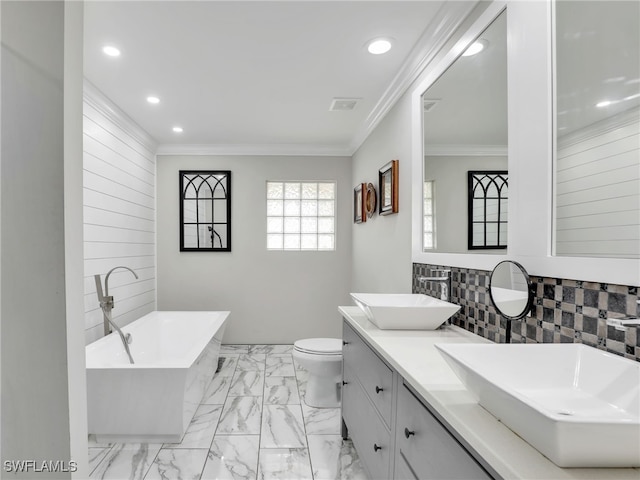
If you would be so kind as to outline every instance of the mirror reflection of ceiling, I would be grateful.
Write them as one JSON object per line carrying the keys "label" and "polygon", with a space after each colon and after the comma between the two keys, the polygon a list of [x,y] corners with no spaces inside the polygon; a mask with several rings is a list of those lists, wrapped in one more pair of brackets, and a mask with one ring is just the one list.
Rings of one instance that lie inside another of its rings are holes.
{"label": "mirror reflection of ceiling", "polygon": [[436,100],[435,106],[424,113],[424,140],[426,153],[440,146],[450,147],[476,145],[507,146],[507,71],[506,14],[502,13],[478,38],[488,41],[486,48],[478,54],[459,57],[452,65],[424,94],[425,106]]}
{"label": "mirror reflection of ceiling", "polygon": [[[640,105],[640,34],[638,28],[640,16],[640,1],[608,1],[588,1],[588,8],[584,8],[584,2],[566,1],[556,1],[556,24],[563,27],[556,37],[557,101],[558,135],[563,136],[599,121]],[[585,56],[588,55],[589,71],[584,70]],[[609,101],[610,105],[598,107],[598,103]],[[620,45],[626,45],[621,50]]]}

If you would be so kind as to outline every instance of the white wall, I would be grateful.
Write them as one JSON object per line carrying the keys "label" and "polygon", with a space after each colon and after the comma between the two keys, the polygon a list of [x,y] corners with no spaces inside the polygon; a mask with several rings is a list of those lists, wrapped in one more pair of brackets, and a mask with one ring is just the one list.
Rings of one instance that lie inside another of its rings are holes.
{"label": "white wall", "polygon": [[375,215],[364,223],[352,225],[353,236],[352,261],[353,276],[352,291],[361,292],[409,293],[411,289],[411,151],[410,123],[411,114],[409,97],[405,94],[385,117],[353,156],[353,165],[352,176],[354,185],[365,182],[373,182],[379,194],[378,170],[393,159],[399,160],[399,186],[398,213],[385,216]]}
{"label": "white wall", "polygon": [[109,277],[109,294],[114,296],[113,320],[122,327],[156,308],[155,209],[155,142],[91,84],[85,81],[84,110],[84,248],[85,268],[84,275],[85,335],[87,344],[103,336],[103,321],[96,294],[94,274],[102,274],[102,282],[107,272],[114,267],[123,265],[134,269],[138,276],[138,281],[127,270],[118,270]]}
{"label": "white wall", "polygon": [[[67,5],[63,2],[2,2],[2,124],[1,202],[2,240],[1,264],[2,290],[1,318],[2,322],[1,374],[2,390],[2,461],[8,460],[61,461],[69,468],[69,460],[78,460],[81,470],[78,475],[86,477],[86,435],[82,440],[83,397],[71,400],[70,395],[83,394],[84,376],[82,361],[84,354],[83,347],[74,332],[82,331],[81,304],[65,291],[77,281],[79,255],[65,256],[67,236],[73,245],[81,243],[80,218],[68,202],[76,199],[73,188],[68,196],[63,192],[65,183],[79,177],[81,83],[77,81],[81,75],[82,51],[71,46],[82,37],[81,5]],[[71,478],[71,472],[48,473],[48,478]],[[34,472],[24,471],[11,478],[33,478]],[[79,411],[70,411],[73,404]]]}
{"label": "white wall", "polygon": [[640,124],[638,120],[638,108],[607,120],[603,121],[559,139],[556,168],[556,255],[640,258]]}
{"label": "white wall", "polygon": [[[468,252],[468,171],[493,170],[507,170],[507,157],[503,156],[429,156],[425,157],[425,180],[435,180],[435,212],[437,247],[435,251],[455,253]],[[493,250],[494,254],[501,251]],[[489,249],[486,253],[492,253]]]}
{"label": "white wall", "polygon": [[[224,343],[290,343],[304,337],[340,337],[341,322],[337,307],[349,303],[349,288],[351,276],[351,222],[352,188],[350,159],[345,157],[210,156],[157,156],[158,310],[231,310],[230,323],[225,333]],[[328,252],[287,252],[266,250],[266,180],[337,181],[336,251]],[[232,252],[179,252],[179,201],[178,172],[182,170],[232,170]]]}

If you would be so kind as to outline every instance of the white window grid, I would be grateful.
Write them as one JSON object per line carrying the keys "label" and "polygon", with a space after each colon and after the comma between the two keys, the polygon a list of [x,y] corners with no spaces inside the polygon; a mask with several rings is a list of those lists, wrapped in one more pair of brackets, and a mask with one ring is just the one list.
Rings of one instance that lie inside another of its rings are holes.
{"label": "white window grid", "polygon": [[335,226],[336,206],[336,182],[282,181],[267,181],[266,188],[267,217],[266,236],[268,250],[303,251],[335,251],[335,242],[336,230]]}

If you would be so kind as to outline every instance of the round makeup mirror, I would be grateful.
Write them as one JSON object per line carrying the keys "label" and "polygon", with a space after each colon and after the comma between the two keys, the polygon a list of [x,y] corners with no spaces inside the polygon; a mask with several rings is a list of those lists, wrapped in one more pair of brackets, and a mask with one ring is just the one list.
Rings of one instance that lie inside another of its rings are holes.
{"label": "round makeup mirror", "polygon": [[519,263],[512,261],[502,261],[496,265],[490,276],[490,282],[489,291],[491,299],[498,313],[508,319],[515,320],[525,317],[532,307],[534,294],[531,280],[525,269]]}

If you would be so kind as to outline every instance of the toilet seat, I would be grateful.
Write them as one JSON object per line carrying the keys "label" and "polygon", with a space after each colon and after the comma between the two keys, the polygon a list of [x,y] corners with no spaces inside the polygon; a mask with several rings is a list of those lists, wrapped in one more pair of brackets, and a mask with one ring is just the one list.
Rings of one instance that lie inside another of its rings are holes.
{"label": "toilet seat", "polygon": [[303,353],[315,355],[335,355],[342,354],[342,340],[334,338],[311,338],[309,339],[305,339],[299,340],[294,343],[294,350]]}

